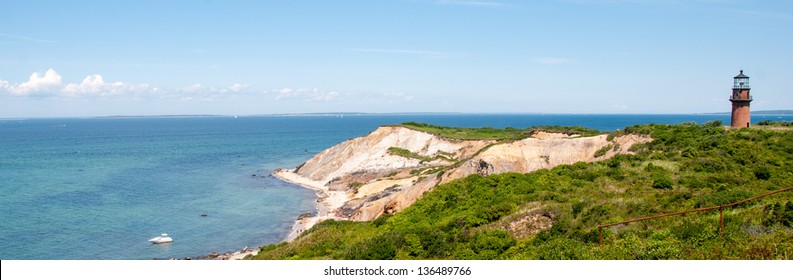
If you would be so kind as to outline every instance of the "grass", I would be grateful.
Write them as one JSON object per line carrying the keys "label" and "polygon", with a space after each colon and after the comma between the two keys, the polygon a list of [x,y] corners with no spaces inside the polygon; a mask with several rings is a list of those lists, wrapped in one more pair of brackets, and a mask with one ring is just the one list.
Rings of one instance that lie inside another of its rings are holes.
{"label": "grass", "polygon": [[492,128],[493,127],[475,128],[443,127],[423,123],[411,122],[407,122],[397,125],[404,127],[436,135],[447,138],[462,140],[487,140],[510,139],[518,139],[525,138],[524,133],[523,135],[524,130],[510,127],[502,129]]}
{"label": "grass", "polygon": [[406,149],[397,147],[389,147],[387,150],[388,153],[392,155],[399,156],[407,158],[417,159],[423,162],[427,161],[431,161],[434,159],[433,158],[426,156],[424,156],[414,152],[412,152]]}
{"label": "grass", "polygon": [[501,129],[489,127],[476,128],[447,127],[415,122],[406,122],[396,125],[416,130],[421,131],[447,138],[461,140],[517,140],[527,138],[535,131],[540,131],[562,133],[570,135],[592,136],[602,134],[600,131],[581,127],[545,126],[537,126],[526,129],[522,129],[510,127]]}

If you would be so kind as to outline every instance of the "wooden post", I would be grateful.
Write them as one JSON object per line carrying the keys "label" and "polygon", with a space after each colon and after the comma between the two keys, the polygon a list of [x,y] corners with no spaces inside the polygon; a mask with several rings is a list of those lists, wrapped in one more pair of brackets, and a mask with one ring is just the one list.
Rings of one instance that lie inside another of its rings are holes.
{"label": "wooden post", "polygon": [[723,212],[723,208],[721,207],[719,208],[720,214],[720,232],[723,237],[724,231],[724,223]]}
{"label": "wooden post", "polygon": [[602,227],[598,227],[599,231],[599,245],[603,246],[602,245]]}

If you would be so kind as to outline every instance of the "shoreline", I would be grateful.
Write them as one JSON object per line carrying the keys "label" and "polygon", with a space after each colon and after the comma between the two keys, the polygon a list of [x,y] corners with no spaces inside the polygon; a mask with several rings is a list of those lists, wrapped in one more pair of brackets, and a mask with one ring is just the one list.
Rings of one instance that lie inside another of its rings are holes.
{"label": "shoreline", "polygon": [[259,247],[252,248],[244,247],[243,249],[235,251],[230,251],[223,253],[213,252],[207,255],[204,255],[193,258],[188,257],[180,259],[174,258],[170,260],[241,260],[245,258],[259,253]]}
{"label": "shoreline", "polygon": [[320,182],[299,175],[295,173],[295,169],[278,169],[272,173],[272,176],[282,181],[290,183],[315,191],[317,198],[315,201],[316,209],[316,215],[304,216],[299,217],[294,223],[288,235],[283,241],[290,242],[296,238],[304,231],[309,229],[319,222],[330,219],[335,219],[339,220],[343,219],[335,215],[335,211],[345,204],[350,198],[345,191],[331,191]]}

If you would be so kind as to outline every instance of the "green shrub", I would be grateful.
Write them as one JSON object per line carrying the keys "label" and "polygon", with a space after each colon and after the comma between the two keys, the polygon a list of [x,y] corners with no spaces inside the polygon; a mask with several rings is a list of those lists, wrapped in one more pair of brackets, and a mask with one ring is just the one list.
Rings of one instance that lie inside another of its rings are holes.
{"label": "green shrub", "polygon": [[357,193],[359,188],[364,185],[365,185],[365,183],[355,181],[357,182],[352,182],[348,184],[347,188],[354,191],[356,193]]}
{"label": "green shrub", "polygon": [[704,123],[703,126],[710,127],[721,127],[723,124],[722,120],[712,120],[714,121],[709,121]]}
{"label": "green shrub", "polygon": [[[746,190],[740,189],[724,189],[698,198],[694,206],[698,208],[703,207],[715,206],[724,205],[736,202],[752,197],[753,193]],[[754,201],[750,201],[736,206],[737,207],[745,207],[752,204],[757,203]]]}
{"label": "green shrub", "polygon": [[481,259],[494,259],[516,243],[505,231],[499,230],[490,231],[477,235],[472,244],[473,251],[480,255]]}
{"label": "green shrub", "polygon": [[434,159],[432,158],[418,154],[419,153],[412,152],[406,149],[397,147],[389,147],[387,150],[388,153],[392,155],[399,156],[407,158],[417,159],[421,161],[430,161]]}
{"label": "green shrub", "polygon": [[646,167],[645,166],[644,171],[649,172],[664,172],[667,170],[663,168],[664,167],[654,165],[652,162],[650,163],[648,163]]}
{"label": "green shrub", "polygon": [[573,216],[578,216],[579,212],[580,214],[586,205],[586,203],[582,202],[577,202],[572,205],[572,212]]}
{"label": "green shrub", "polygon": [[697,159],[693,162],[694,166],[694,171],[699,172],[716,173],[724,171],[727,167],[727,163],[721,160],[715,158],[709,157],[705,157]]}
{"label": "green shrub", "polygon": [[344,259],[355,260],[390,260],[395,258],[397,251],[393,236],[384,235],[380,235],[360,243],[352,244],[344,256]]}
{"label": "green shrub", "polygon": [[673,227],[672,231],[676,238],[687,245],[695,248],[701,246],[708,241],[718,236],[718,228],[717,230],[718,223],[706,223],[700,220],[691,221],[685,220],[683,222]]}
{"label": "green shrub", "polygon": [[669,189],[673,187],[673,184],[671,180],[668,176],[662,175],[658,175],[653,178],[653,182],[652,187],[658,189]]}
{"label": "green shrub", "polygon": [[590,259],[589,249],[587,245],[579,241],[568,239],[557,238],[543,243],[536,249],[536,258],[542,260],[575,260]]}
{"label": "green shrub", "polygon": [[770,170],[766,167],[758,167],[754,172],[755,177],[758,179],[763,180],[767,180],[771,178],[771,174]]}
{"label": "green shrub", "polygon": [[658,260],[679,259],[683,256],[683,252],[681,249],[681,245],[678,241],[674,240],[665,240],[657,241],[653,240],[649,241],[645,251],[647,253],[641,259]]}
{"label": "green shrub", "polygon": [[700,153],[698,149],[696,148],[686,148],[681,152],[681,156],[688,158],[696,158],[700,156]]}
{"label": "green shrub", "polygon": [[609,145],[600,149],[596,151],[594,155],[595,157],[599,157],[604,156],[607,152],[613,148],[613,146],[614,145],[610,144]]}
{"label": "green shrub", "polygon": [[793,227],[793,202],[789,201],[784,203],[777,202],[772,204],[766,205],[764,211],[764,219],[763,224],[769,226],[776,224],[780,224],[789,227]]}
{"label": "green shrub", "polygon": [[604,217],[608,216],[613,210],[613,206],[606,204],[600,204],[594,206],[583,212],[580,219],[584,222],[595,224],[599,223],[604,220]]}

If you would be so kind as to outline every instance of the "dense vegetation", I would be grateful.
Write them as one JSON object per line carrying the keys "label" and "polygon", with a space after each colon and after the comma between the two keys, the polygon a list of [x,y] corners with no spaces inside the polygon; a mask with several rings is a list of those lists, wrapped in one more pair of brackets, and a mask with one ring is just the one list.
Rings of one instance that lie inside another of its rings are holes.
{"label": "dense vegetation", "polygon": [[583,136],[592,136],[601,133],[596,130],[580,127],[544,126],[537,126],[527,129],[521,129],[510,127],[502,129],[489,127],[477,128],[445,127],[423,123],[411,122],[406,122],[398,125],[404,127],[437,135],[445,138],[470,140],[483,139],[510,140],[516,140],[525,138],[530,136],[532,131],[558,132],[572,135],[575,134]]}
{"label": "dense vegetation", "polygon": [[778,126],[789,127],[793,127],[793,122],[787,121],[776,121],[765,120],[758,122],[757,125],[764,126]]}
{"label": "dense vegetation", "polygon": [[421,161],[431,161],[434,159],[433,158],[426,156],[424,156],[414,152],[412,152],[406,149],[397,147],[390,147],[386,150],[389,154],[403,157],[417,159]]}
{"label": "dense vegetation", "polygon": [[[598,246],[598,225],[634,218],[729,203],[793,185],[793,130],[747,129],[724,129],[718,121],[706,124],[646,125],[629,127],[614,134],[632,133],[652,135],[653,142],[634,147],[637,155],[622,155],[596,163],[579,163],[526,174],[507,173],[485,177],[474,175],[439,186],[402,212],[369,222],[327,221],[320,223],[292,242],[265,246],[256,258],[263,259],[788,259],[793,258],[793,191],[783,192],[724,210],[726,232],[719,234],[719,211],[695,213],[610,227],[603,230],[604,245]],[[538,216],[552,223],[535,231],[529,229]]]}

